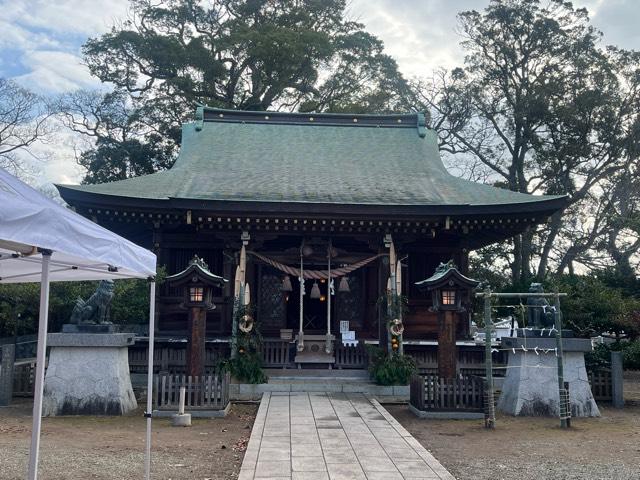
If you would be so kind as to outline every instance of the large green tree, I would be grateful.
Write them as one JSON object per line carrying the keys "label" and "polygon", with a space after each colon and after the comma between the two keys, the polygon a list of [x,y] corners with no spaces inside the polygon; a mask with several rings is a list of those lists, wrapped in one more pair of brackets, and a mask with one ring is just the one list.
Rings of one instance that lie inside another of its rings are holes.
{"label": "large green tree", "polygon": [[638,242],[629,240],[638,210],[626,208],[620,197],[637,198],[638,182],[627,182],[624,190],[620,182],[637,170],[638,161],[640,96],[639,53],[599,47],[600,33],[590,25],[586,9],[575,9],[571,3],[559,0],[492,0],[483,12],[467,11],[458,16],[466,54],[464,66],[449,72],[439,72],[432,81],[417,84],[423,104],[432,111],[432,124],[438,130],[441,149],[455,155],[459,163],[466,162],[467,172],[504,188],[528,194],[563,194],[569,196],[566,212],[555,215],[549,223],[515,237],[503,258],[510,268],[512,283],[525,283],[535,276],[543,279],[553,265],[557,271],[572,271],[576,263],[591,267],[599,267],[619,260],[627,261],[637,252]]}
{"label": "large green tree", "polygon": [[[198,104],[234,109],[372,112],[406,110],[409,89],[394,60],[384,53],[382,41],[365,31],[363,25],[346,19],[346,0],[216,0],[208,3],[195,0],[131,0],[131,17],[112,28],[110,32],[88,41],[83,48],[84,58],[92,74],[115,87],[117,93],[101,98],[78,94],[70,99],[73,129],[93,135],[105,126],[105,115],[113,121],[113,107],[129,113],[118,117],[117,128],[99,136],[97,146],[82,153],[80,160],[88,169],[87,182],[113,180],[166,167],[180,140],[180,124],[189,118]],[[159,140],[161,151],[154,149]],[[130,134],[124,139],[123,130]]]}

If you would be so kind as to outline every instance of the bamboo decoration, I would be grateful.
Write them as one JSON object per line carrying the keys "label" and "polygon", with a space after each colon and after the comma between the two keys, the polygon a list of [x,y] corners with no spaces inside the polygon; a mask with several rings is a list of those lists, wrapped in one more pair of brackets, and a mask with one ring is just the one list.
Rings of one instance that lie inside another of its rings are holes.
{"label": "bamboo decoration", "polygon": [[300,352],[304,350],[303,325],[303,311],[304,288],[304,270],[303,251],[304,245],[302,245],[300,249],[300,272],[299,281],[300,285],[299,296],[299,330],[297,346],[297,350]]}
{"label": "bamboo decoration", "polygon": [[[398,338],[398,350],[401,356],[403,353],[403,332],[404,330],[402,314],[402,309],[400,309],[398,317],[399,324],[396,327],[396,331],[400,333],[396,334]],[[395,266],[396,288],[396,296],[402,296],[402,276],[401,263],[399,259],[398,259]]]}
{"label": "bamboo decoration", "polygon": [[327,291],[327,326],[326,341],[325,350],[327,354],[331,354],[333,348],[331,334],[331,307],[332,285],[333,280],[331,276],[331,262],[332,244],[330,239],[327,251],[328,261],[328,268]]}

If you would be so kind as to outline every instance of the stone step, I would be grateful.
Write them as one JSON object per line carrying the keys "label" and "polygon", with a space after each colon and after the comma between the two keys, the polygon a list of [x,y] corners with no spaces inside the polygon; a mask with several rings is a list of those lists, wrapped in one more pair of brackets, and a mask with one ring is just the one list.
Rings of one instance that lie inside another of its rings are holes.
{"label": "stone step", "polygon": [[232,400],[259,400],[263,393],[269,393],[276,394],[309,392],[322,393],[361,393],[366,395],[375,397],[384,402],[397,402],[395,401],[407,402],[409,395],[409,386],[379,386],[369,382],[344,382],[340,383],[334,382],[304,382],[293,382],[271,383],[255,385],[245,384],[230,384],[230,395]]}
{"label": "stone step", "polygon": [[294,384],[306,383],[315,384],[329,384],[362,383],[371,384],[367,370],[341,370],[317,369],[283,370],[269,369],[264,371],[269,378],[269,384],[283,384],[287,383]]}
{"label": "stone step", "polygon": [[369,375],[367,369],[314,369],[308,368],[297,369],[293,368],[289,369],[278,369],[272,368],[270,369],[264,369],[265,373],[270,376],[279,377],[316,377],[329,376],[333,378],[368,378]]}
{"label": "stone step", "polygon": [[363,385],[374,384],[370,380],[361,378],[342,378],[320,377],[310,377],[288,378],[274,378],[270,377],[268,381],[269,384],[311,384],[328,385],[363,384]]}

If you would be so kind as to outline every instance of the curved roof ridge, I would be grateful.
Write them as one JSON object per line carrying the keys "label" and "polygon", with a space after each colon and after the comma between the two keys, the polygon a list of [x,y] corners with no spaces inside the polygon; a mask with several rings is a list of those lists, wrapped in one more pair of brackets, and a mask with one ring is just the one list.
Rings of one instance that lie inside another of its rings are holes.
{"label": "curved roof ridge", "polygon": [[196,130],[200,132],[205,122],[222,122],[302,125],[315,126],[324,125],[354,127],[399,128],[414,128],[419,136],[423,137],[426,132],[426,119],[425,114],[420,112],[400,113],[365,114],[320,112],[290,112],[268,111],[254,111],[223,109],[205,106],[199,106],[196,111]]}

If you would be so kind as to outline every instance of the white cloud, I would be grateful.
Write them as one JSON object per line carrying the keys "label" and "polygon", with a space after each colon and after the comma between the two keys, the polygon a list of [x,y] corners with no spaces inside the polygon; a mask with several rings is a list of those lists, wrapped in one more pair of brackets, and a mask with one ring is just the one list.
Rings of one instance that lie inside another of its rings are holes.
{"label": "white cloud", "polygon": [[44,137],[38,139],[26,150],[19,150],[16,155],[23,169],[22,176],[31,184],[38,187],[45,187],[52,183],[78,184],[82,178],[84,170],[75,160],[76,149],[87,147],[87,140],[80,135],[65,128],[59,120],[54,117],[50,119],[49,127],[50,133]]}
{"label": "white cloud", "polygon": [[127,0],[101,0],[97,1],[87,0],[6,0],[0,3],[0,7],[10,22],[40,30],[63,34],[82,34],[88,36],[99,34],[107,30],[117,18],[122,18],[126,15],[129,4]]}
{"label": "white cloud", "polygon": [[96,78],[91,76],[87,67],[81,63],[81,58],[75,54],[59,51],[47,51],[38,50],[25,52],[23,64],[29,68],[29,73],[13,78],[18,82],[34,91],[45,91],[51,93],[61,93],[89,87],[98,87],[100,83]]}

